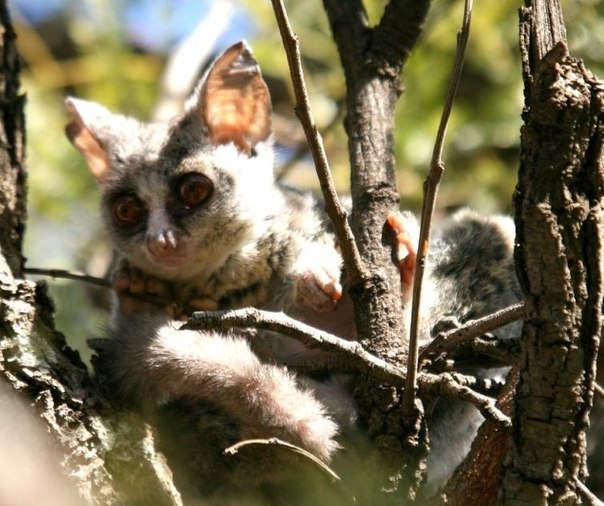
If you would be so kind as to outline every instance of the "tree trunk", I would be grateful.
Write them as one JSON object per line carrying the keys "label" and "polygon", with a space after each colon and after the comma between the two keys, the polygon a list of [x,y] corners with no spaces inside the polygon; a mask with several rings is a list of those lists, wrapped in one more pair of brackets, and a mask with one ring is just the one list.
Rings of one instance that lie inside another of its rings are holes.
{"label": "tree trunk", "polygon": [[[395,106],[401,91],[401,73],[408,56],[418,39],[430,5],[429,1],[394,0],[389,2],[378,25],[370,28],[362,3],[357,0],[323,0],[346,77],[346,128],[351,166],[352,226],[361,257],[369,276],[362,280],[353,280],[350,290],[354,304],[355,321],[359,340],[369,352],[402,366],[408,349],[408,331],[405,327],[401,305],[400,274],[393,250],[394,237],[386,224],[386,217],[399,208],[399,194],[397,188],[393,138]],[[387,385],[376,384],[365,379],[358,382],[355,395],[361,419],[367,424],[369,435],[375,440],[380,451],[375,457],[380,462],[366,465],[385,469],[382,482],[376,484],[375,495],[385,502],[384,492],[392,494],[391,501],[400,501],[395,497],[408,493],[399,481],[408,477],[412,484],[420,479],[417,469],[425,447],[417,441],[419,434],[425,427],[415,419],[407,421],[401,410],[401,392]]]}
{"label": "tree trunk", "polygon": [[517,270],[525,295],[528,319],[523,330],[519,380],[514,405],[514,430],[501,491],[501,499],[505,504],[580,503],[576,483],[586,477],[585,430],[592,403],[597,352],[602,325],[604,219],[603,208],[604,157],[603,134],[604,87],[581,63],[569,55],[566,45],[564,25],[559,4],[556,0],[534,0],[521,10],[521,45],[525,91],[524,125],[521,137],[521,162],[515,198],[517,231]]}
{"label": "tree trunk", "polygon": [[20,275],[23,267],[22,244],[26,219],[25,198],[25,189],[26,173],[24,165],[24,144],[25,140],[24,109],[25,98],[19,94],[20,80],[19,82],[20,62],[15,46],[15,34],[12,28],[5,3],[0,4],[0,22],[3,28],[1,41],[2,49],[0,65],[0,82],[2,94],[1,108],[0,185],[0,244],[2,255],[0,266],[0,272],[3,276]]}

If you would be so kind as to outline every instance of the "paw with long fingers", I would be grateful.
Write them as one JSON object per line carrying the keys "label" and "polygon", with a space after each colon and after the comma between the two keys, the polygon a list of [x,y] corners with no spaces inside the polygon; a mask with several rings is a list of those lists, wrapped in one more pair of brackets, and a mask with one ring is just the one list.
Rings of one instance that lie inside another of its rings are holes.
{"label": "paw with long fingers", "polygon": [[390,214],[387,218],[388,223],[395,233],[398,247],[398,256],[403,298],[404,301],[409,300],[412,292],[413,281],[415,273],[417,257],[417,246],[419,238],[419,226],[415,217],[409,212],[399,212]]}
{"label": "paw with long fingers", "polygon": [[319,312],[324,312],[334,309],[338,301],[342,296],[342,286],[340,282],[341,272],[341,258],[335,249],[326,245],[318,244],[312,244],[306,246],[302,251],[295,265],[295,277],[294,296],[296,304],[304,308]]}
{"label": "paw with long fingers", "polygon": [[120,311],[126,314],[133,314],[143,312],[161,311],[171,317],[175,318],[179,312],[178,305],[174,302],[170,288],[166,283],[154,277],[148,275],[139,269],[132,267],[127,261],[122,260],[118,268],[114,274],[112,285],[118,297]]}
{"label": "paw with long fingers", "polygon": [[219,303],[214,299],[207,297],[200,296],[195,294],[190,294],[187,299],[186,310],[187,308],[186,314],[190,314],[196,311],[214,311],[219,309]]}

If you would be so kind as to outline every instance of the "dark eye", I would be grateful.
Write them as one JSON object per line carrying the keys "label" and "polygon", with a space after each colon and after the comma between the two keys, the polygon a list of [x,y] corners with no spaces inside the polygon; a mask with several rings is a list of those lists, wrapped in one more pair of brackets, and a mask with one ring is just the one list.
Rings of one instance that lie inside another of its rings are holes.
{"label": "dark eye", "polygon": [[140,224],[144,218],[145,212],[144,207],[140,200],[134,195],[125,194],[117,197],[113,202],[113,216],[115,221],[120,227],[131,228]]}
{"label": "dark eye", "polygon": [[198,173],[184,175],[179,181],[177,189],[179,200],[188,207],[195,207],[200,205],[206,201],[211,196],[213,189],[212,181],[207,177]]}

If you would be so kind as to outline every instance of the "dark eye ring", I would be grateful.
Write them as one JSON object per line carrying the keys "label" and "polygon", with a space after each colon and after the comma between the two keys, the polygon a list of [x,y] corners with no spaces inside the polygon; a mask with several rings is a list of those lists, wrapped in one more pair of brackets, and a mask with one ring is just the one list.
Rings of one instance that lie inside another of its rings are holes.
{"label": "dark eye ring", "polygon": [[189,173],[180,178],[177,188],[177,194],[180,201],[187,207],[196,207],[202,204],[208,200],[212,194],[213,188],[213,182],[206,176],[199,173]]}
{"label": "dark eye ring", "polygon": [[132,228],[138,225],[143,221],[145,214],[145,209],[142,203],[135,195],[129,194],[122,194],[115,198],[112,203],[112,211],[114,220],[118,226],[125,228]]}

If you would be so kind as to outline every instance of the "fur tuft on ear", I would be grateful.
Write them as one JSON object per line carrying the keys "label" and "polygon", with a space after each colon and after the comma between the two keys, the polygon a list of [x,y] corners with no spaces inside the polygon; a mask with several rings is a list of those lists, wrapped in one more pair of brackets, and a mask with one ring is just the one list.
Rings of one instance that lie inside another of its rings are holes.
{"label": "fur tuft on ear", "polygon": [[83,118],[87,110],[98,114],[100,112],[109,112],[97,104],[74,98],[68,97],[65,102],[67,108],[71,114],[71,119],[65,129],[66,134],[71,143],[79,150],[84,157],[87,164],[92,173],[100,183],[104,182],[110,170],[108,154],[102,143],[87,126]]}
{"label": "fur tuft on ear", "polygon": [[192,110],[207,130],[210,141],[217,144],[234,143],[241,151],[250,154],[257,143],[267,140],[271,133],[271,103],[268,88],[261,75],[260,69],[251,49],[246,42],[242,41],[232,46],[216,59],[200,83],[195,95]]}

